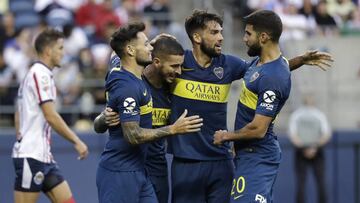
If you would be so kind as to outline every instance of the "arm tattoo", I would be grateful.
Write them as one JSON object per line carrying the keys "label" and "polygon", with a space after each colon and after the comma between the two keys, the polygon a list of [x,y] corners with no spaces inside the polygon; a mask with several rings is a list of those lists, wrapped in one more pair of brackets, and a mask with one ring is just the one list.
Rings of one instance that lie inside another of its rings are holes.
{"label": "arm tattoo", "polygon": [[96,133],[102,133],[107,132],[105,131],[109,128],[108,127],[105,121],[105,115],[102,113],[100,114],[95,118],[94,123],[94,129]]}
{"label": "arm tattoo", "polygon": [[125,122],[121,124],[123,133],[125,138],[127,139],[130,144],[135,145],[153,141],[166,136],[171,135],[170,131],[169,126],[161,127],[163,128],[151,129],[141,128],[138,122]]}

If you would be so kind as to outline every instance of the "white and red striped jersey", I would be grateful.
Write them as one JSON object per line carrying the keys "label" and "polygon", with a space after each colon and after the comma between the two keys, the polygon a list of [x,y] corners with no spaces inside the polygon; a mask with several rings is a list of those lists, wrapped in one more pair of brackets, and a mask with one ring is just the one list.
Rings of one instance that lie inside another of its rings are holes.
{"label": "white and red striped jersey", "polygon": [[29,157],[45,163],[49,163],[54,162],[50,149],[51,139],[51,128],[49,124],[46,120],[42,111],[41,106],[43,103],[56,100],[56,89],[52,72],[47,66],[39,62],[32,65],[18,91],[18,106],[17,104],[19,115],[19,132],[16,143],[14,144],[12,156],[14,158],[27,158]]}

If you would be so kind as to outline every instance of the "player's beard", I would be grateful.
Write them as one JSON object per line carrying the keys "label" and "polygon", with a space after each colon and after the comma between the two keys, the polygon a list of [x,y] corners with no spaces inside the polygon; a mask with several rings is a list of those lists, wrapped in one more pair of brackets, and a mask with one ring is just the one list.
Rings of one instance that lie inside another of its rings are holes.
{"label": "player's beard", "polygon": [[151,64],[152,62],[152,60],[148,59],[136,58],[137,65],[138,64],[141,66],[145,67]]}
{"label": "player's beard", "polygon": [[216,52],[214,47],[212,48],[208,46],[202,41],[200,45],[200,48],[202,52],[204,52],[207,56],[211,57],[211,58],[220,56],[221,54],[222,53],[218,53]]}
{"label": "player's beard", "polygon": [[260,56],[262,49],[259,42],[257,41],[256,43],[248,47],[248,49],[247,53],[250,57],[259,56]]}

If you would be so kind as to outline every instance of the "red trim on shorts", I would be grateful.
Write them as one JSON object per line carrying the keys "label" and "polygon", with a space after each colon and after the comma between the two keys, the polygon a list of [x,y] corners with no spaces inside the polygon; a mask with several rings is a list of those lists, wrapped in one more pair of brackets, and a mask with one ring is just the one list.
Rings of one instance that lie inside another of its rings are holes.
{"label": "red trim on shorts", "polygon": [[76,203],[76,202],[72,196],[71,198],[67,200],[64,202],[62,203]]}
{"label": "red trim on shorts", "polygon": [[33,76],[35,83],[36,88],[38,95],[39,99],[39,103],[42,103],[41,95],[40,92],[37,78],[34,72]]}

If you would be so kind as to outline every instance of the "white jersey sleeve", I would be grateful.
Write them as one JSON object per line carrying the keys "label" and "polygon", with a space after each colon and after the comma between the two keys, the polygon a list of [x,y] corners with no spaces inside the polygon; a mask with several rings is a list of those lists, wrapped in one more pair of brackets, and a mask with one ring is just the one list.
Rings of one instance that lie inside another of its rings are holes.
{"label": "white jersey sleeve", "polygon": [[52,86],[54,85],[52,81],[52,75],[50,75],[45,72],[38,71],[34,71],[33,73],[32,71],[32,76],[34,85],[32,87],[37,99],[39,105],[40,104],[41,104],[48,101],[52,101],[55,100],[55,96],[53,90],[54,87]]}

